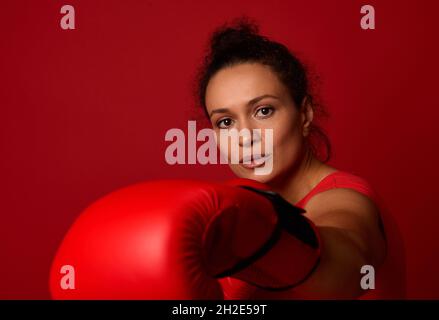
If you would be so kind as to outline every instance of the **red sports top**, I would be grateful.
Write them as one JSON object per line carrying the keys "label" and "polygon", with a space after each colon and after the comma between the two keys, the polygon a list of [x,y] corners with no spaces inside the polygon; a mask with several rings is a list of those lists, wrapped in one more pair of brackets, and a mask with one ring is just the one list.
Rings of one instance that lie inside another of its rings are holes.
{"label": "red sports top", "polygon": [[[393,218],[385,207],[381,199],[366,180],[360,177],[350,173],[342,171],[337,171],[328,175],[324,178],[302,199],[294,205],[304,208],[309,200],[315,195],[324,191],[336,188],[346,188],[355,190],[370,198],[379,207],[385,232],[387,245],[387,255],[384,264],[379,268],[375,270],[375,289],[367,291],[360,299],[401,299],[405,298],[405,259],[402,239]],[[239,280],[230,278],[225,278],[220,280],[226,299],[290,299],[289,290],[278,292],[273,292],[260,289]]]}

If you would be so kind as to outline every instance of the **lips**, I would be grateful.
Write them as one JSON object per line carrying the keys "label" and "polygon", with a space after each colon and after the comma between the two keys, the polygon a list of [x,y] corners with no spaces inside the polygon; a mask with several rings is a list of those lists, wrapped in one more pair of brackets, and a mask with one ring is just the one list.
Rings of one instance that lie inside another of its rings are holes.
{"label": "lips", "polygon": [[244,167],[244,168],[251,169],[263,166],[263,164],[272,156],[270,155],[252,155],[244,157],[240,161],[240,165]]}

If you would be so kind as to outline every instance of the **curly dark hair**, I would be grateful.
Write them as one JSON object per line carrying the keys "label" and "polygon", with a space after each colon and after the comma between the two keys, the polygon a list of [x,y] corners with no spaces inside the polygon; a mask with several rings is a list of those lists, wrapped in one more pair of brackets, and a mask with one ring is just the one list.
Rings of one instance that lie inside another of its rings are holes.
{"label": "curly dark hair", "polygon": [[[311,123],[309,135],[307,141],[314,155],[323,162],[329,161],[331,157],[331,143],[325,132],[317,123],[320,118],[327,117],[328,113],[322,105],[316,101],[309,78],[308,72],[303,63],[283,44],[270,40],[266,37],[259,34],[259,27],[252,19],[243,16],[217,28],[211,35],[202,63],[197,71],[194,89],[194,98],[209,119],[205,101],[206,89],[211,77],[221,69],[242,63],[255,62],[271,67],[288,90],[296,106],[300,108],[304,98],[313,107],[315,121]],[[324,152],[320,151],[323,146]]]}

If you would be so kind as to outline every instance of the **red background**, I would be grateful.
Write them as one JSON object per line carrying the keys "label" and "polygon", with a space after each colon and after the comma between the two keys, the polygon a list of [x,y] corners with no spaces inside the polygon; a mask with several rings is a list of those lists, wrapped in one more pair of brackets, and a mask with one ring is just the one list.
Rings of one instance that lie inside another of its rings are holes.
{"label": "red background", "polygon": [[[333,166],[361,175],[373,184],[395,216],[404,238],[407,250],[408,298],[439,298],[439,258],[437,232],[439,217],[436,203],[438,174],[437,132],[438,102],[432,95],[438,91],[438,74],[437,17],[439,6],[436,1],[254,1],[96,1],[2,1],[0,5],[0,149],[0,298],[49,298],[47,281],[50,263],[58,244],[74,219],[92,201],[114,189],[145,180],[167,178],[197,178],[218,180],[233,176],[226,165],[204,166],[198,165],[168,166],[164,159],[166,130],[175,127],[185,128],[195,104],[191,97],[191,81],[210,32],[229,18],[244,14],[254,18],[260,23],[262,33],[285,44],[302,57],[321,77],[321,95],[332,116],[326,126],[334,147]],[[364,4],[375,5],[377,30],[364,31],[360,27],[360,7]],[[62,30],[59,25],[61,7],[69,3],[76,8],[76,30]]]}

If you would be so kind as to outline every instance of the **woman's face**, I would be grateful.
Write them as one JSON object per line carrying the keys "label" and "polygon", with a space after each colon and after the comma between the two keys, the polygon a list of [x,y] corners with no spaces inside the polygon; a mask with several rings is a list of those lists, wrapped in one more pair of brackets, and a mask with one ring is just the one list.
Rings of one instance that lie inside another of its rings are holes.
{"label": "woman's face", "polygon": [[[257,63],[244,63],[221,69],[209,81],[206,91],[206,106],[213,128],[219,138],[220,129],[248,129],[253,133],[252,129],[260,129],[260,134],[253,134],[247,138],[239,136],[239,155],[240,163],[235,164],[231,163],[231,148],[229,139],[228,153],[227,157],[232,171],[239,177],[253,179],[265,183],[269,182],[277,178],[287,176],[289,171],[294,169],[300,159],[303,150],[304,132],[312,119],[312,112],[307,107],[306,112],[298,110],[287,89],[270,67]],[[262,161],[266,159],[259,167],[266,165],[272,156],[272,169],[269,173],[261,175],[256,174],[255,164],[243,164],[244,148],[253,148],[260,143]],[[272,129],[272,148],[267,147],[271,141],[267,141],[266,129]]]}

